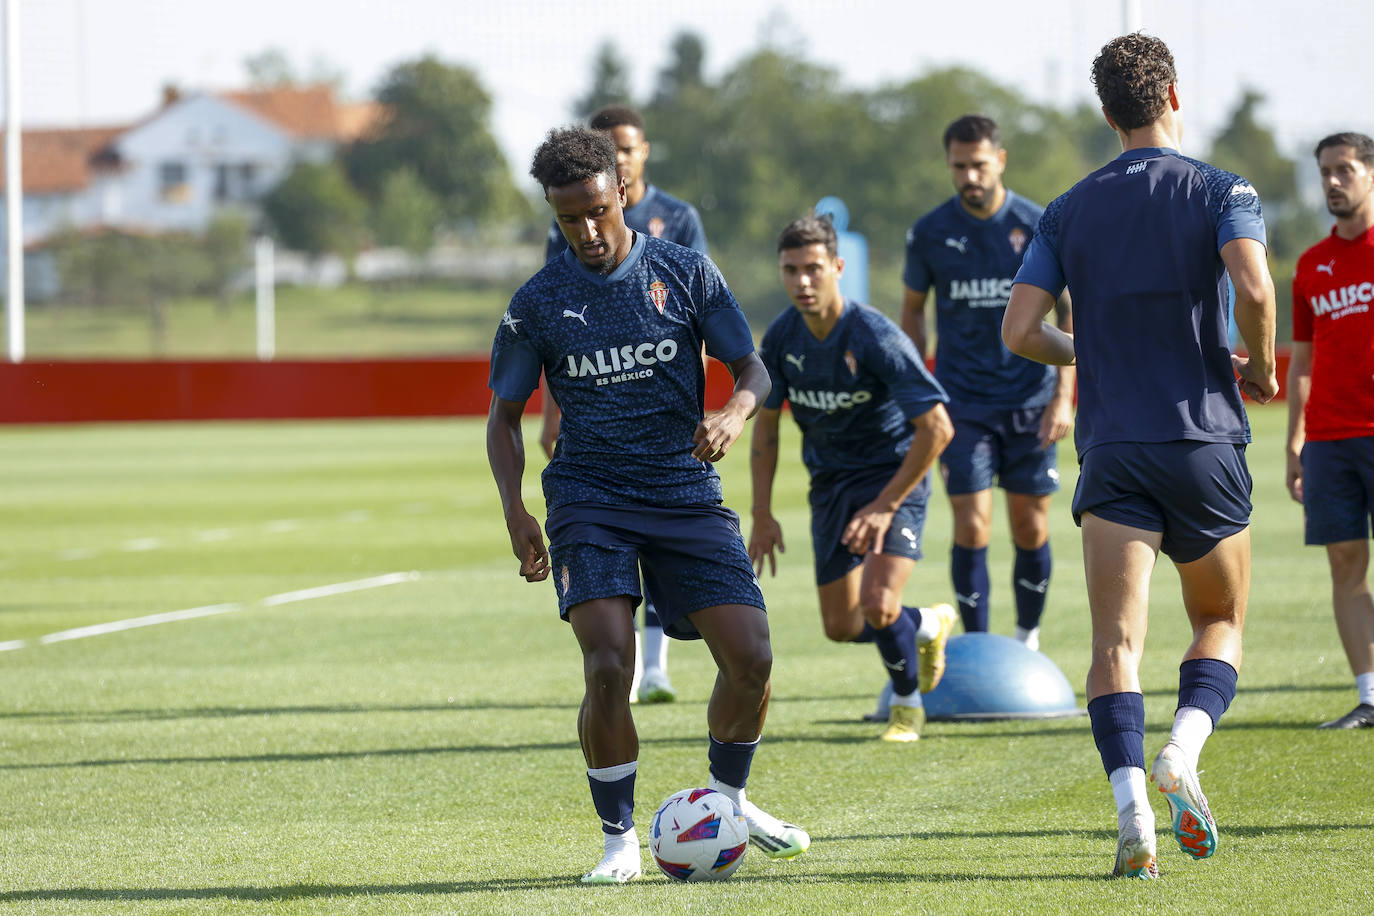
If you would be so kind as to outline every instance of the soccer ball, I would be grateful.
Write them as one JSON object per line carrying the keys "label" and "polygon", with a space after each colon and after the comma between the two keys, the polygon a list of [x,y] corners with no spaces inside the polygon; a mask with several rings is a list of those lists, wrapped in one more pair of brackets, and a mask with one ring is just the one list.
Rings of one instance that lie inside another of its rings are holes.
{"label": "soccer ball", "polygon": [[726,795],[707,788],[690,788],[674,793],[655,811],[650,830],[650,850],[659,867],[670,879],[693,882],[726,879],[733,873],[742,861],[749,839],[747,822],[741,809]]}

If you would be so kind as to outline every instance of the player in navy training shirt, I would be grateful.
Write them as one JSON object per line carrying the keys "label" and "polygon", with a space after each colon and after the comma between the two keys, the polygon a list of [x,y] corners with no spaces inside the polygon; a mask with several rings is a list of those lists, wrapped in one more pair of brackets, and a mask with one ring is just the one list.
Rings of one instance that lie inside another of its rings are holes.
{"label": "player in navy training shirt", "polygon": [[[627,200],[624,215],[625,223],[635,231],[691,248],[704,255],[708,253],[706,238],[700,217],[695,208],[647,182],[644,172],[650,151],[642,116],[634,108],[613,104],[598,111],[590,119],[589,126],[608,135],[617,148],[617,175],[625,181]],[[642,643],[637,633],[635,679],[631,689],[631,702],[671,702],[677,698],[667,673],[668,642],[650,596],[646,594]],[[559,428],[559,412],[552,398],[546,396],[543,405],[540,443],[551,459]],[[556,221],[550,225],[546,250],[546,261],[567,250],[568,244]]]}
{"label": "player in navy training shirt", "polygon": [[794,305],[772,321],[763,338],[762,355],[773,385],[755,422],[751,452],[753,492],[749,554],[761,574],[765,558],[776,575],[775,549],[784,549],[781,526],[771,512],[772,489],[777,467],[780,413],[785,400],[803,434],[802,458],[811,477],[812,540],[822,621],[826,636],[836,642],[875,642],[894,687],[883,741],[917,741],[925,719],[919,692],[932,690],[944,671],[944,645],[955,623],[955,611],[948,603],[934,608],[903,607],[902,592],[920,552],[928,489],[928,472],[952,434],[943,390],[928,373],[906,334],[881,312],[842,297],[839,282],[844,262],[837,254],[837,236],[829,219],[811,215],[789,223],[778,242],[781,281]]}
{"label": "player in navy training shirt", "polygon": [[[517,292],[500,323],[492,350],[487,448],[520,574],[531,582],[553,577],[561,615],[570,625],[582,651],[585,692],[577,722],[594,806],[603,826],[605,854],[583,883],[623,883],[641,874],[639,845],[632,818],[639,743],[628,703],[633,664],[633,613],[640,599],[640,570],[660,601],[659,614],[671,635],[705,639],[720,670],[708,709],[710,786],[737,801],[748,822],[751,840],[773,858],[795,857],[810,845],[807,832],[764,813],[743,794],[768,705],[772,656],[763,599],[733,513],[721,505],[720,480],[711,464],[725,455],[768,390],[768,379],[742,312],[712,262],[694,251],[633,232],[624,223],[625,182],[616,176],[614,146],[602,132],[574,128],[552,132],[535,154],[530,173],[541,185],[571,249],[549,263]],[[521,415],[543,372],[565,417],[554,456],[542,475],[550,546],[520,495],[524,461]],[[728,365],[737,382],[728,403],[718,410],[704,411],[702,347]]]}
{"label": "player in navy training shirt", "polygon": [[[991,489],[994,479],[1007,494],[1007,509],[1015,555],[1012,572],[1017,638],[1032,649],[1039,649],[1039,627],[1047,599],[1052,563],[1048,523],[1051,494],[1058,490],[1057,443],[1071,428],[1075,370],[1070,366],[1053,368],[1012,354],[1001,341],[1002,318],[1012,282],[1043,209],[1003,186],[1006,157],[995,121],[979,115],[965,115],[949,125],[943,137],[946,158],[957,194],[916,222],[908,234],[902,323],[924,358],[927,352],[925,308],[929,288],[934,286],[936,307],[935,375],[948,392],[955,436],[939,459],[955,520],[949,570],[966,632],[989,630],[990,588],[987,561],[993,506]],[[1056,305],[1061,329],[1072,331],[1067,294]]]}
{"label": "player in navy training shirt", "polygon": [[[1050,364],[1079,366],[1076,442],[1081,470],[1072,510],[1081,528],[1093,636],[1086,692],[1093,733],[1117,805],[1119,838],[1114,875],[1148,878],[1157,876],[1154,819],[1146,791],[1143,742],[1145,715],[1139,668],[1147,626],[1150,576],[1161,549],[1178,569],[1193,638],[1180,667],[1178,702],[1170,738],[1151,765],[1151,778],[1168,800],[1173,831],[1183,851],[1196,859],[1213,855],[1218,831],[1196,776],[1200,750],[1235,695],[1249,585],[1251,482],[1243,453],[1250,434],[1240,392],[1265,403],[1278,392],[1274,358],[1275,306],[1258,195],[1245,179],[1181,155],[1178,82],[1171,53],[1161,40],[1137,32],[1108,42],[1093,63],[1093,78],[1105,116],[1121,140],[1124,153],[1049,204],[1015,281],[1004,321],[1004,340],[1014,352]],[[1075,334],[1067,334],[1043,320],[1066,285],[1072,291]],[[1228,346],[1227,274],[1235,287],[1235,320],[1250,356],[1234,356]]]}

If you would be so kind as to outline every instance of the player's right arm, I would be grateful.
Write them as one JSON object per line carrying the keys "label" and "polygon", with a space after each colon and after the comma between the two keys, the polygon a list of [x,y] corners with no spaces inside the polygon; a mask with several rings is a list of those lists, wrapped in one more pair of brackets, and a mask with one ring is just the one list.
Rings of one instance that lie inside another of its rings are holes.
{"label": "player's right arm", "polygon": [[750,457],[752,488],[751,515],[751,531],[748,543],[749,555],[755,566],[756,575],[762,575],[765,556],[772,575],[776,575],[775,546],[779,553],[786,553],[780,525],[771,512],[771,500],[778,460],[779,446],[780,408],[765,407],[759,409],[754,421]]}
{"label": "player's right arm", "polygon": [[904,284],[900,326],[912,341],[923,361],[928,358],[928,347],[925,307],[928,290],[917,291]]}
{"label": "player's right arm", "polygon": [[546,376],[541,382],[542,395],[540,445],[548,459],[552,459],[560,428],[561,413],[552,396]]}
{"label": "player's right arm", "polygon": [[1260,403],[1267,403],[1278,394],[1275,355],[1276,311],[1274,286],[1269,272],[1265,244],[1253,238],[1237,237],[1225,243],[1219,251],[1235,288],[1234,314],[1237,328],[1248,350],[1247,358],[1232,354],[1232,363],[1238,376],[1240,391]]}
{"label": "player's right arm", "polygon": [[1289,367],[1286,380],[1288,408],[1288,429],[1286,453],[1286,484],[1293,500],[1303,503],[1303,486],[1300,456],[1305,440],[1305,407],[1310,395],[1312,356],[1312,342],[1295,340],[1292,345]]}
{"label": "player's right arm", "polygon": [[520,421],[525,407],[525,401],[510,401],[494,395],[489,412],[486,441],[489,464],[497,485],[514,554],[520,562],[520,574],[530,582],[543,581],[549,574],[549,556],[539,524],[524,507],[521,489],[525,460]]}

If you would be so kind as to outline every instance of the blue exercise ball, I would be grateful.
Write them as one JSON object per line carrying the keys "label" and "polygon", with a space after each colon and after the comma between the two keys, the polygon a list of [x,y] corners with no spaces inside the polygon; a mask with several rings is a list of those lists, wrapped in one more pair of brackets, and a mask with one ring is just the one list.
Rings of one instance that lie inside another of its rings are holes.
{"label": "blue exercise ball", "polygon": [[928,719],[939,720],[1066,717],[1084,714],[1066,677],[1048,657],[1007,636],[974,631],[950,638],[946,651],[947,661],[945,673],[936,688],[922,698]]}

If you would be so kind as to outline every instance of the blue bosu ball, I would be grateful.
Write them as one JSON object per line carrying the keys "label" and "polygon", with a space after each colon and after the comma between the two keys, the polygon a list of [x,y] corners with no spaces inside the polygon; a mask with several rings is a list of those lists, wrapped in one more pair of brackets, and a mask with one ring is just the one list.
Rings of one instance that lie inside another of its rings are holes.
{"label": "blue bosu ball", "polygon": [[1075,694],[1064,674],[1048,657],[1009,637],[976,631],[950,638],[946,649],[947,663],[945,672],[937,687],[922,697],[927,716],[931,720],[957,720],[1060,717],[1082,715],[1085,711],[1077,707]]}

